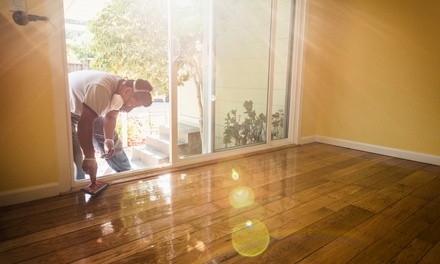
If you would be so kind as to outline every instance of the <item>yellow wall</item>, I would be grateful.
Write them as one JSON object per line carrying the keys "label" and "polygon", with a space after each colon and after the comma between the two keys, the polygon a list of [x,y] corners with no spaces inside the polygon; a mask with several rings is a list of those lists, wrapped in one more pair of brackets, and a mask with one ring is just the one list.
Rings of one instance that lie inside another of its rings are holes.
{"label": "yellow wall", "polygon": [[405,150],[440,156],[440,51],[440,1],[436,0],[416,1],[384,0],[309,0],[307,21],[302,136],[322,136]]}
{"label": "yellow wall", "polygon": [[[49,37],[47,22],[32,22],[25,26],[19,26],[12,21],[12,14],[8,9],[8,1],[0,1],[0,41],[1,45],[0,52],[0,122],[1,126],[0,133],[0,192],[51,183],[59,181],[57,162],[54,110],[54,104],[52,90],[51,64],[49,50]],[[44,16],[43,0],[27,1],[28,12]]]}

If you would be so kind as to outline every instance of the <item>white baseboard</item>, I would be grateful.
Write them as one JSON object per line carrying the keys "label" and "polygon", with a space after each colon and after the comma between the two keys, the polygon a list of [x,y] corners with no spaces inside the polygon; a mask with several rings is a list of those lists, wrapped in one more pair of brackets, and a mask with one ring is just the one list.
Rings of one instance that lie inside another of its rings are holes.
{"label": "white baseboard", "polygon": [[307,136],[309,137],[304,137],[300,138],[298,144],[302,145],[303,144],[307,144],[317,142],[316,136]]}
{"label": "white baseboard", "polygon": [[59,183],[48,183],[50,184],[45,184],[29,187],[16,189],[8,191],[0,192],[0,206],[4,206],[21,203],[40,199],[59,195]]}
{"label": "white baseboard", "polygon": [[312,138],[316,138],[314,142],[318,142],[332,145],[354,149],[374,153],[389,156],[405,159],[411,160],[424,163],[436,165],[440,165],[440,156],[438,156],[427,154],[409,151],[381,146],[362,143],[323,136],[317,136],[315,137],[309,137],[303,138],[300,140],[309,143]]}

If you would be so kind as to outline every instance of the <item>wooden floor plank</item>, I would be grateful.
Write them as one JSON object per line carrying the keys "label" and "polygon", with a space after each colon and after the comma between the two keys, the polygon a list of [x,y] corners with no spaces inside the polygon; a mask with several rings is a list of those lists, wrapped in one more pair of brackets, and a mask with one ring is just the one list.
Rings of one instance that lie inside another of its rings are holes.
{"label": "wooden floor plank", "polygon": [[417,263],[433,246],[432,244],[416,238],[408,245],[397,254],[390,262],[393,263]]}
{"label": "wooden floor plank", "polygon": [[207,164],[112,185],[98,197],[90,199],[81,192],[0,208],[0,263],[6,263],[199,263],[416,263],[435,263],[439,260],[440,220],[440,167],[401,159],[318,143],[314,143]]}
{"label": "wooden floor plank", "polygon": [[440,263],[440,243],[436,243],[435,246],[430,249],[419,262],[421,264],[427,264],[436,263]]}

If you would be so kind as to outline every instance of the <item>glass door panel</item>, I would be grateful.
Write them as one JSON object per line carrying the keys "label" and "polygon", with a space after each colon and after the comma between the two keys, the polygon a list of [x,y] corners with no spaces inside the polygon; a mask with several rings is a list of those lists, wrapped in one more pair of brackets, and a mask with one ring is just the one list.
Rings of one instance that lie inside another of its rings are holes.
{"label": "glass door panel", "polygon": [[270,44],[271,0],[225,0],[214,2],[213,15],[214,32],[213,43],[215,54],[214,62],[215,74],[212,101],[214,108],[214,150],[222,150],[227,148],[266,143],[268,78]]}
{"label": "glass door panel", "polygon": [[272,140],[284,139],[288,137],[288,123],[289,117],[290,87],[291,83],[290,79],[291,65],[291,53],[292,49],[291,44],[291,29],[292,25],[291,21],[292,5],[292,0],[278,0],[276,9],[275,24],[274,52],[273,79],[273,93],[272,97],[273,101],[272,106],[272,118],[270,119],[271,125],[271,132]]}
{"label": "glass door panel", "polygon": [[208,60],[205,51],[207,30],[205,10],[209,1],[199,0],[170,0],[170,23],[171,60],[174,80],[172,89],[176,89],[177,105],[177,146],[177,154],[179,158],[202,154],[203,149],[203,137],[205,129],[204,116],[207,110],[204,103],[204,96],[207,88],[204,82],[206,78],[204,68]]}
{"label": "glass door panel", "polygon": [[[129,162],[124,168],[123,172],[140,169],[147,169],[160,166],[165,166],[169,164],[169,140],[162,138],[168,134],[169,121],[168,84],[168,60],[167,2],[162,0],[148,1],[114,1],[106,0],[76,1],[64,0],[64,11],[67,61],[69,72],[84,70],[97,70],[117,74],[122,78],[135,79],[144,79],[150,81],[154,88],[152,92],[153,104],[149,107],[138,107],[129,113],[121,112],[118,116],[116,129]],[[102,153],[97,148],[95,153],[98,164],[98,177],[114,174],[121,169],[101,157]]]}

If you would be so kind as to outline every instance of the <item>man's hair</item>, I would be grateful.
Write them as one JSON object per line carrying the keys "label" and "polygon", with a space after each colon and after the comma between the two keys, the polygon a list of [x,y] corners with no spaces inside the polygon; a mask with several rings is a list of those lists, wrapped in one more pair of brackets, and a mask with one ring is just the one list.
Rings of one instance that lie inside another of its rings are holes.
{"label": "man's hair", "polygon": [[152,97],[150,92],[153,90],[153,86],[146,80],[140,79],[136,79],[138,80],[128,80],[126,81],[126,85],[132,88],[134,93],[133,96],[137,101],[142,102],[142,104],[146,107],[150,106],[152,103]]}
{"label": "man's hair", "polygon": [[146,91],[150,92],[153,90],[153,86],[146,80],[141,79],[133,80],[129,79],[125,81],[125,84],[129,87],[133,88],[135,92],[139,92]]}
{"label": "man's hair", "polygon": [[147,107],[151,105],[153,101],[152,98],[152,96],[150,92],[135,92],[133,95],[133,96],[137,101],[141,102],[144,107]]}

